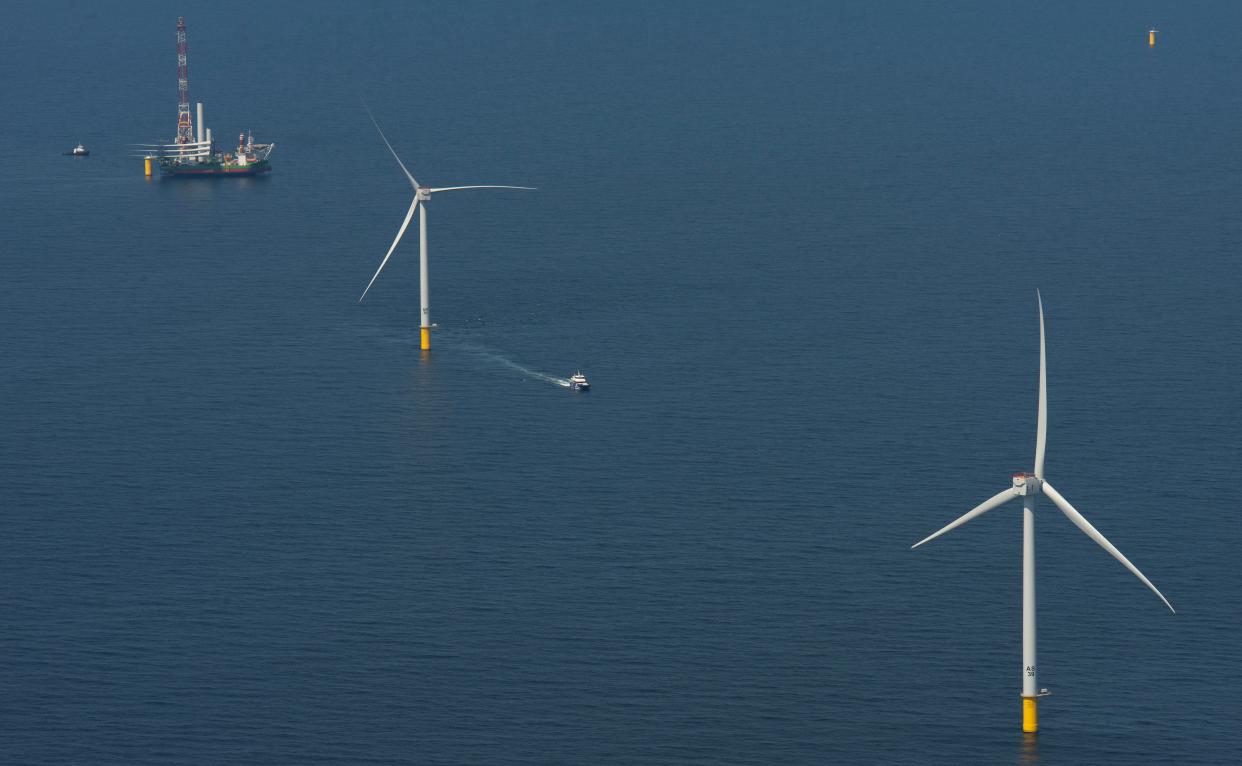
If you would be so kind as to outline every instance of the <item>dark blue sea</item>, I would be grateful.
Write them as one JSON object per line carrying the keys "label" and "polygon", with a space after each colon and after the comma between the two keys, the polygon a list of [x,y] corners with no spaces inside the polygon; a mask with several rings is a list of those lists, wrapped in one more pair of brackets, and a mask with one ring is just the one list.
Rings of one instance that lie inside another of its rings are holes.
{"label": "dark blue sea", "polygon": [[[14,2],[0,29],[0,764],[1226,764],[1242,753],[1238,486],[1242,356],[1242,7],[1230,2],[847,2],[531,3]],[[1043,295],[1048,331],[1049,479],[1163,591],[1176,615],[1044,500],[1037,523],[1041,734],[1020,734],[1020,504],[995,511],[914,552],[909,547],[1032,468],[1038,371],[1037,288]],[[172,140],[176,122],[175,22],[186,16],[191,94],[223,146],[244,130],[276,146],[267,178],[148,181],[129,143]],[[413,227],[364,302],[357,301],[404,217],[412,192],[366,116],[364,98],[420,183],[537,186],[539,191],[438,194],[428,206],[433,351],[419,354],[417,240]],[[581,367],[595,390],[577,394],[555,383]],[[89,159],[61,156],[82,141]]]}

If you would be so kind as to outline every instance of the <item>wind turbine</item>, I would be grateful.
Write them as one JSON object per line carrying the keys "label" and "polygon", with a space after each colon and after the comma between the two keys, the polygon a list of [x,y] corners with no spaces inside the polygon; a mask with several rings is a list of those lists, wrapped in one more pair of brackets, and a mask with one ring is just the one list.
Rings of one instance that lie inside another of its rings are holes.
{"label": "wind turbine", "polygon": [[420,274],[420,349],[426,350],[430,349],[430,334],[431,326],[429,308],[428,262],[426,207],[433,193],[473,189],[512,189],[533,190],[533,187],[490,185],[476,185],[433,188],[420,186],[396,153],[368,108],[368,114],[384,142],[400,166],[414,191],[414,198],[395,238],[388,251],[359,300],[362,301],[395,250],[406,230],[417,207],[419,214]]}
{"label": "wind turbine", "polygon": [[1023,499],[1023,578],[1022,582],[1023,726],[1023,732],[1036,732],[1038,728],[1036,700],[1049,692],[1037,689],[1036,655],[1034,528],[1034,513],[1037,495],[1044,494],[1082,531],[1115,558],[1161,599],[1171,611],[1175,611],[1169,602],[1151,582],[1113,545],[1101,534],[1044,478],[1047,419],[1045,339],[1042,300],[1037,290],[1040,321],[1040,375],[1034,473],[1020,473],[1012,476],[1012,486],[995,495],[943,528],[912,546],[916,548],[983,514],[1019,497]]}

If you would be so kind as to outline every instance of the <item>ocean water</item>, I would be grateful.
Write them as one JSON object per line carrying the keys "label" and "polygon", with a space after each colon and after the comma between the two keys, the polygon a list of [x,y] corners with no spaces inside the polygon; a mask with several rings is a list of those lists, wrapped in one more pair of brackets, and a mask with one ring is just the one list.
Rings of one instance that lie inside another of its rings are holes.
{"label": "ocean water", "polygon": [[[1240,343],[1241,13],[1235,3],[972,3],[365,3],[18,3],[0,26],[0,221],[0,762],[19,764],[719,764],[830,763],[1217,764],[1237,760],[1242,593],[1236,569]],[[909,546],[1000,489],[1032,460],[1038,362],[1037,288],[1045,299],[1049,363],[1049,478],[1179,609],[1176,615],[1044,501],[1037,518],[1041,723],[1038,739],[1023,739],[1020,728],[1020,505],[993,512],[914,552]],[[178,14],[189,24],[190,90],[222,144],[244,129],[277,144],[270,177],[211,182],[146,180],[127,143],[170,140],[176,129],[174,27]],[[539,190],[445,193],[428,206],[434,348],[426,359],[417,350],[417,250],[412,230],[363,304],[357,301],[408,208],[411,192],[365,116],[364,98],[420,183],[519,183]],[[588,395],[555,384],[580,367],[595,384]],[[59,156],[81,140],[92,157]]]}

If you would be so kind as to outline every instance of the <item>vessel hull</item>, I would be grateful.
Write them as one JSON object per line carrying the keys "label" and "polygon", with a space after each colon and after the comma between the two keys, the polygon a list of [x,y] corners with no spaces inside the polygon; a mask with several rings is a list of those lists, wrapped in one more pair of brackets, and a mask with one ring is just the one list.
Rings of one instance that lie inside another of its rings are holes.
{"label": "vessel hull", "polygon": [[161,165],[161,174],[170,177],[213,177],[236,176],[252,176],[270,172],[272,167],[266,159],[246,166],[224,166],[209,164],[198,165],[182,164],[174,164]]}

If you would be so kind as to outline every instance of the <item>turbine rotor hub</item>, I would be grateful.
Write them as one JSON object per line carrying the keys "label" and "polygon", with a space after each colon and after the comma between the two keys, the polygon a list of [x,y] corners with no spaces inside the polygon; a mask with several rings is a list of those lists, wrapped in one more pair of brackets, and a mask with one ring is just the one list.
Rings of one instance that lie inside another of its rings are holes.
{"label": "turbine rotor hub", "polygon": [[1023,472],[1013,474],[1012,478],[1014,493],[1019,496],[1032,496],[1041,494],[1043,481],[1032,474]]}
{"label": "turbine rotor hub", "polygon": [[430,190],[425,187],[419,187],[417,191],[417,196],[418,200],[422,203],[426,203],[430,200],[431,196]]}

